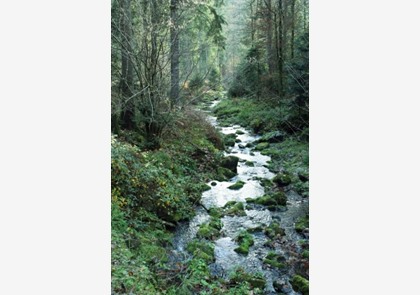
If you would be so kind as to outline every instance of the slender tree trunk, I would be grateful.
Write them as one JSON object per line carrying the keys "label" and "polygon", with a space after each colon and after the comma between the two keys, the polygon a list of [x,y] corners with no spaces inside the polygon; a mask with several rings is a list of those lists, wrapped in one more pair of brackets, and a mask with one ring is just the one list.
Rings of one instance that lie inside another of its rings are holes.
{"label": "slender tree trunk", "polygon": [[273,32],[272,25],[273,27],[272,13],[271,11],[272,7],[271,0],[267,0],[266,3],[266,19],[267,23],[266,38],[267,61],[270,75],[274,74],[275,68],[274,62],[273,45],[273,39],[272,41]]}
{"label": "slender tree trunk", "polygon": [[[132,40],[131,15],[131,0],[119,0],[120,5],[121,15],[120,21],[121,43],[121,70],[120,89],[124,100],[131,97],[133,93],[132,89],[133,85],[133,65],[131,60],[132,48],[131,44]],[[134,127],[133,116],[134,118],[134,107],[132,101],[128,101],[124,108],[122,116],[122,123],[124,128],[131,129]]]}
{"label": "slender tree trunk", "polygon": [[278,0],[278,23],[277,38],[278,42],[277,43],[277,59],[278,63],[279,83],[279,93],[281,99],[284,93],[284,58],[284,32],[283,11],[283,0]]}
{"label": "slender tree trunk", "polygon": [[295,0],[290,0],[292,1],[291,4],[291,49],[290,47],[291,53],[291,57],[293,60],[294,56],[294,52],[295,28]]}
{"label": "slender tree trunk", "polygon": [[170,8],[171,14],[171,28],[170,32],[171,46],[171,86],[170,97],[174,106],[179,103],[179,56],[180,55],[179,50],[179,46],[178,23],[178,0],[171,0],[171,4]]}

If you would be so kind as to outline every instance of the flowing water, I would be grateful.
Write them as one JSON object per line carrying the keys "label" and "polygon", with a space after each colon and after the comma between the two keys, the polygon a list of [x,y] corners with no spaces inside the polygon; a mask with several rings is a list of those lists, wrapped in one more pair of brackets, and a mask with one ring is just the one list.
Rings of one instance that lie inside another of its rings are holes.
{"label": "flowing water", "polygon": [[[241,230],[263,226],[267,226],[273,221],[277,221],[285,231],[286,235],[281,242],[273,245],[275,252],[283,255],[287,259],[292,251],[299,250],[298,240],[303,239],[294,231],[294,221],[308,212],[308,201],[292,190],[285,190],[288,200],[287,209],[282,212],[271,212],[262,206],[257,206],[257,209],[245,210],[247,216],[226,216],[222,218],[223,226],[220,238],[214,241],[215,249],[215,262],[209,266],[213,275],[227,279],[231,271],[240,266],[250,273],[262,273],[267,281],[265,294],[276,294],[272,283],[276,280],[282,285],[282,292],[288,294],[300,294],[293,291],[288,281],[292,273],[292,269],[277,270],[261,263],[271,249],[264,245],[269,240],[262,231],[253,233],[254,245],[250,247],[249,254],[245,256],[234,251],[238,245],[234,240]],[[223,207],[227,202],[232,201],[246,202],[245,198],[256,198],[264,195],[264,190],[258,179],[262,178],[271,179],[276,176],[265,167],[271,158],[249,148],[246,144],[255,142],[260,137],[237,125],[219,128],[223,134],[236,133],[239,129],[243,134],[237,134],[238,142],[224,154],[227,156],[232,155],[240,159],[237,169],[238,175],[228,181],[210,181],[211,190],[205,191],[202,195],[201,203],[202,207],[197,207],[195,217],[190,221],[179,225],[175,233],[173,243],[174,247],[173,258],[179,261],[190,258],[185,246],[194,239],[200,225],[210,220],[210,217],[206,210],[213,207]],[[240,190],[231,190],[226,188],[239,180],[246,182]],[[208,120],[219,129],[216,117],[208,115]],[[247,165],[246,161],[253,162],[254,167]]]}

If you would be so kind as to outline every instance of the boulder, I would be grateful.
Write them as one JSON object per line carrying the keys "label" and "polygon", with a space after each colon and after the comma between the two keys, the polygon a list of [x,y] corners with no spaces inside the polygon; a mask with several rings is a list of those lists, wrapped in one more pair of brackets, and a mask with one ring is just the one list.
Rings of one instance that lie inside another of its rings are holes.
{"label": "boulder", "polygon": [[237,173],[237,167],[239,160],[239,158],[234,156],[229,156],[222,159],[221,164],[222,167],[228,169],[233,172],[236,173]]}
{"label": "boulder", "polygon": [[291,183],[291,179],[290,175],[286,172],[281,172],[279,173],[271,180],[275,183],[280,187],[284,187],[290,184]]}

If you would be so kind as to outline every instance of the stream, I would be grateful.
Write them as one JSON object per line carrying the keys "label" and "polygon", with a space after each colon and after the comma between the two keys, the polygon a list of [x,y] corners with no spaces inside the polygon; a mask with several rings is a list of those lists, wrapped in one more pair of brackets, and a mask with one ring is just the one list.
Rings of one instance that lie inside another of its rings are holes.
{"label": "stream", "polygon": [[[209,265],[212,275],[226,279],[232,271],[239,266],[249,273],[262,273],[266,280],[265,294],[278,294],[273,287],[274,282],[281,286],[281,292],[292,295],[301,294],[292,290],[289,280],[294,273],[293,266],[280,270],[262,263],[269,251],[273,251],[284,256],[287,260],[292,258],[290,253],[299,251],[299,240],[303,239],[294,229],[295,221],[308,212],[308,201],[292,190],[286,187],[285,192],[288,199],[286,211],[269,211],[263,206],[256,206],[255,209],[245,210],[247,216],[226,216],[222,218],[223,226],[221,230],[221,237],[213,242],[215,246],[215,262]],[[256,142],[260,138],[248,130],[238,125],[223,127],[218,126],[217,118],[208,114],[207,118],[211,124],[225,134],[236,133],[239,129],[243,134],[236,135],[240,142],[236,142],[234,146],[225,151],[225,156],[235,156],[240,158],[237,169],[238,175],[227,181],[210,181],[211,190],[205,191],[202,195],[201,201],[202,207],[197,207],[195,217],[188,222],[180,223],[175,232],[173,242],[174,259],[182,262],[192,257],[186,250],[187,244],[195,238],[200,225],[210,220],[210,216],[205,209],[216,207],[222,207],[229,201],[243,202],[246,206],[246,198],[256,198],[264,195],[264,188],[260,183],[260,178],[271,179],[276,175],[265,167],[271,158],[253,150],[246,144]],[[233,239],[243,230],[269,225],[276,220],[285,231],[285,235],[279,242],[275,242],[270,249],[266,244],[269,239],[263,232],[259,231],[252,233],[254,240],[254,245],[250,247],[248,255],[239,254],[233,250],[239,245]],[[231,190],[227,187],[240,180],[246,184],[238,190]],[[247,165],[246,161],[253,162],[254,166]],[[219,101],[215,101],[212,106],[216,105]]]}

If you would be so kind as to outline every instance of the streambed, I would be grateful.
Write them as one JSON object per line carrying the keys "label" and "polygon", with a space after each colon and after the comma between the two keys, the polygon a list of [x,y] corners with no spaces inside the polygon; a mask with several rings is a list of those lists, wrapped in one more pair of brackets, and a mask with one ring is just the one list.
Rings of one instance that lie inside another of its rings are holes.
{"label": "streambed", "polygon": [[[263,264],[264,259],[270,251],[274,251],[288,259],[291,253],[299,251],[299,242],[302,238],[294,229],[295,221],[308,212],[308,201],[292,190],[286,188],[285,192],[288,200],[286,210],[278,211],[269,211],[263,206],[258,206],[252,209],[245,209],[246,216],[225,216],[221,218],[223,225],[221,232],[221,237],[213,241],[215,248],[215,262],[209,266],[213,275],[227,279],[232,271],[239,267],[250,273],[262,273],[266,279],[265,294],[277,294],[273,286],[274,281],[282,286],[281,291],[286,294],[300,294],[292,290],[289,280],[294,271],[291,267],[280,270]],[[254,199],[264,195],[264,188],[260,183],[260,179],[271,179],[276,175],[265,167],[271,158],[245,145],[258,141],[259,137],[239,125],[218,128],[217,118],[208,114],[208,120],[224,134],[236,134],[240,142],[236,142],[234,146],[225,152],[225,156],[235,156],[239,158],[236,176],[227,181],[209,181],[210,189],[202,194],[201,202],[202,206],[197,208],[195,217],[188,222],[181,223],[176,229],[173,241],[174,250],[172,259],[180,261],[191,258],[190,254],[186,250],[187,244],[196,237],[200,225],[209,221],[210,217],[206,210],[213,208],[221,208],[228,202],[232,201],[243,202],[246,206],[246,198]],[[268,237],[261,231],[253,232],[254,245],[250,247],[248,255],[239,254],[233,250],[239,246],[234,239],[241,231],[269,225],[274,221],[278,222],[285,231],[285,235],[280,242],[272,243],[271,248],[267,247]],[[244,181],[244,186],[240,189],[235,191],[227,188],[238,181]],[[251,161],[253,165],[249,165]]]}

